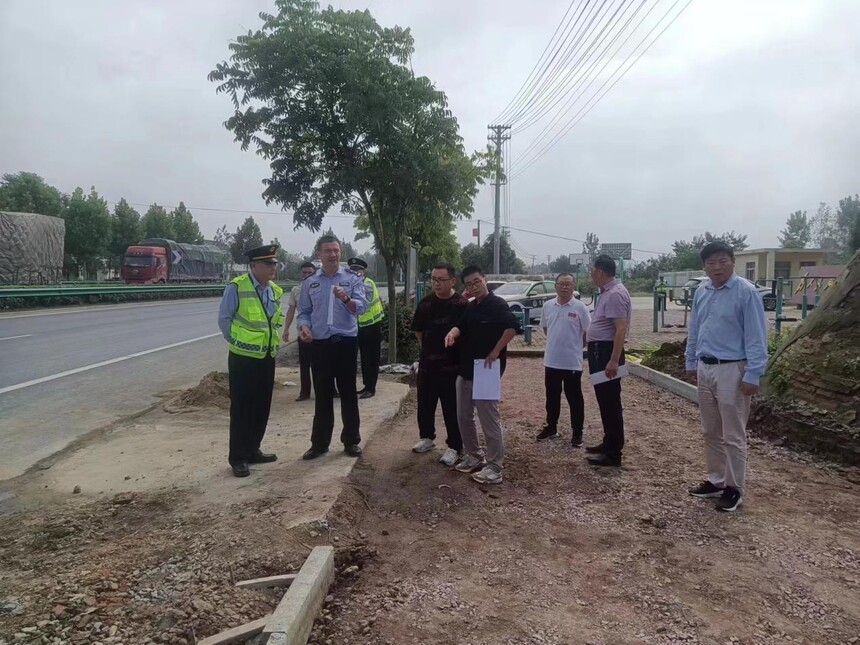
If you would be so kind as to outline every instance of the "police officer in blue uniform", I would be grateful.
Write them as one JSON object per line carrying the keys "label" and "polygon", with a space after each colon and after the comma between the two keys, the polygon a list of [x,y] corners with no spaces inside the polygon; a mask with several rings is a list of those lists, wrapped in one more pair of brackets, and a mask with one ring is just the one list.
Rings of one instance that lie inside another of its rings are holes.
{"label": "police officer in blue uniform", "polygon": [[228,461],[236,478],[250,475],[249,464],[276,462],[276,455],[263,453],[260,448],[269,417],[274,383],[275,361],[279,346],[280,328],[284,322],[281,300],[283,291],[274,281],[278,261],[276,257],[279,245],[272,244],[248,250],[249,271],[233,280],[225,289],[219,309],[218,324],[224,338],[229,344],[228,367],[231,405]]}
{"label": "police officer in blue uniform", "polygon": [[299,341],[312,344],[311,360],[315,398],[315,410],[310,449],[304,453],[303,459],[308,460],[317,458],[328,452],[334,427],[334,408],[333,397],[335,382],[340,394],[342,422],[341,441],[347,454],[356,457],[361,456],[360,439],[360,421],[356,380],[358,317],[366,311],[367,303],[363,279],[353,271],[340,267],[341,250],[339,241],[335,236],[325,235],[318,240],[316,250],[322,264],[321,269],[303,282],[298,307]]}

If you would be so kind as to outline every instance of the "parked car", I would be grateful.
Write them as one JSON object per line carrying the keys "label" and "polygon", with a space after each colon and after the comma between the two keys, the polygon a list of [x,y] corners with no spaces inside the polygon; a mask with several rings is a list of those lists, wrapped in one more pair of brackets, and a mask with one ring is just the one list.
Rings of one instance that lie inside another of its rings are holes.
{"label": "parked car", "polygon": [[[494,293],[506,301],[511,309],[516,312],[520,312],[526,308],[530,308],[530,322],[535,322],[540,320],[542,306],[549,300],[556,297],[555,285],[554,281],[518,281],[505,283],[496,288]],[[580,294],[576,290],[573,295],[579,300]]]}
{"label": "parked car", "polygon": [[[689,280],[685,283],[681,289],[680,297],[673,298],[674,302],[682,306],[691,306],[694,292],[706,277],[697,277]],[[764,308],[767,311],[775,311],[776,307],[776,296],[771,288],[755,284],[748,280],[747,281],[754,286],[763,300]],[[747,278],[739,278],[745,280]]]}

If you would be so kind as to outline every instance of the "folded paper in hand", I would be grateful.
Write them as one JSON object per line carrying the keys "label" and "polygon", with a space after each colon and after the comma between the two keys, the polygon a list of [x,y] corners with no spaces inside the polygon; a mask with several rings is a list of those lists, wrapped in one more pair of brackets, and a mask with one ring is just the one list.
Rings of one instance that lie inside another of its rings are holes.
{"label": "folded paper in hand", "polygon": [[616,376],[613,378],[609,378],[604,371],[597,372],[590,375],[590,381],[592,385],[595,385],[622,378],[629,375],[627,364],[623,364],[618,367]]}
{"label": "folded paper in hand", "polygon": [[472,392],[472,400],[486,400],[497,401],[501,400],[501,377],[500,368],[501,362],[497,359],[492,363],[490,368],[486,368],[484,364],[484,359],[478,359],[474,361],[474,372]]}

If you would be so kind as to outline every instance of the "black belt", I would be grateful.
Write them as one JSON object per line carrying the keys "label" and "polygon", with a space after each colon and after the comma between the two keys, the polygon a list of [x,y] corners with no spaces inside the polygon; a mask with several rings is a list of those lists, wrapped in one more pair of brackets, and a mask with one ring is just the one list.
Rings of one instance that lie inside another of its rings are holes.
{"label": "black belt", "polygon": [[719,359],[715,357],[709,356],[702,356],[699,360],[708,365],[713,365],[731,363],[741,362],[746,360],[745,358],[735,359]]}
{"label": "black belt", "polygon": [[337,343],[341,342],[346,339],[354,339],[356,336],[337,335],[333,335],[328,338],[324,339],[314,339],[313,342],[318,344],[331,343]]}

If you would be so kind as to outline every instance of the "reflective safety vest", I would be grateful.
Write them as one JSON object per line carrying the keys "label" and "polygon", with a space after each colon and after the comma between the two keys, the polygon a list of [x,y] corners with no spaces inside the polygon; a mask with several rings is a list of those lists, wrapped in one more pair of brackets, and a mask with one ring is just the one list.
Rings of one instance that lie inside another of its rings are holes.
{"label": "reflective safety vest", "polygon": [[367,327],[381,322],[384,318],[384,308],[375,282],[368,278],[364,279],[365,286],[370,286],[372,289],[372,295],[368,299],[368,304],[365,313],[358,317],[358,323],[359,327]]}
{"label": "reflective safety vest", "polygon": [[229,350],[235,354],[255,358],[264,358],[268,355],[275,357],[279,347],[279,328],[283,326],[285,318],[281,302],[283,289],[272,281],[271,285],[277,305],[273,315],[269,317],[260,295],[257,291],[249,274],[245,274],[230,281],[237,286],[238,296],[238,307],[231,324],[231,338]]}

